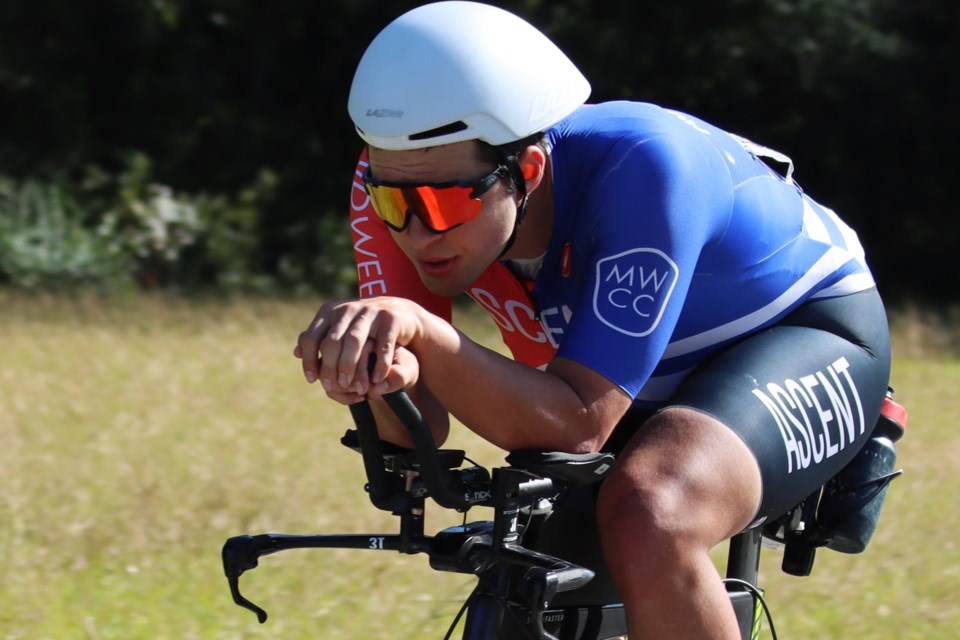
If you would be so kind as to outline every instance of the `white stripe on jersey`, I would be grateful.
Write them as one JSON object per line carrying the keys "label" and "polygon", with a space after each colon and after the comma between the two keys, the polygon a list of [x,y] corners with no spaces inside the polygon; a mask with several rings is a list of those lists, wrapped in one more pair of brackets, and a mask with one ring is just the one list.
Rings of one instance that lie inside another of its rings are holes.
{"label": "white stripe on jersey", "polygon": [[871,288],[876,285],[872,275],[868,272],[861,272],[852,274],[842,279],[836,283],[812,295],[811,299],[834,297],[851,294]]}
{"label": "white stripe on jersey", "polygon": [[803,208],[803,229],[808,238],[827,244],[832,244],[829,231],[824,223],[807,198],[802,198]]}
{"label": "white stripe on jersey", "polygon": [[866,270],[867,268],[864,250],[856,233],[831,209],[819,204],[815,207],[808,197],[803,196],[803,227],[806,237],[827,244],[833,244],[828,224],[833,225],[850,255]]}
{"label": "white stripe on jersey", "polygon": [[768,322],[806,295],[818,283],[831,275],[850,260],[852,256],[844,249],[835,246],[829,248],[807,272],[778,297],[767,305],[742,317],[700,333],[669,343],[663,355],[663,359],[671,358],[691,353],[742,335]]}

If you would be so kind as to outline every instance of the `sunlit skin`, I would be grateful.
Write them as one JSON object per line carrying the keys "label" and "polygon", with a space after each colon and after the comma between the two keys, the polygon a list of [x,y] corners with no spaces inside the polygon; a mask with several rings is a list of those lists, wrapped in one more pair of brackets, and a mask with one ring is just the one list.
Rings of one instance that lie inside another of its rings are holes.
{"label": "sunlit skin", "polygon": [[[308,382],[320,382],[329,398],[346,405],[369,400],[383,439],[409,445],[409,435],[382,402],[382,394],[405,387],[428,421],[439,444],[449,430],[448,412],[485,439],[506,450],[533,449],[578,452],[599,450],[631,404],[631,398],[613,382],[577,362],[556,356],[543,371],[526,366],[479,345],[411,300],[387,297],[329,302],[322,306],[294,349]],[[631,637],[740,638],[730,602],[707,552],[751,522],[760,501],[760,475],[752,454],[734,433],[713,418],[683,407],[661,411],[643,426],[621,454],[599,497],[597,514],[605,554],[616,561],[608,563],[625,603]],[[432,233],[414,216],[405,230],[391,234],[430,291],[447,297],[459,294],[500,255],[512,232],[519,198],[501,182],[485,193],[479,216],[443,234]],[[423,150],[397,151],[370,149],[371,170],[378,179],[394,182],[431,183],[476,179],[494,169],[472,141]],[[544,252],[550,237],[553,209],[549,161],[541,148],[531,145],[519,158],[529,196],[528,213],[506,258],[535,258]],[[365,365],[372,353],[378,362],[370,375]],[[490,407],[509,407],[510,411],[490,411]]]}
{"label": "sunlit skin", "polygon": [[[418,217],[412,216],[408,227],[402,232],[392,231],[393,239],[412,262],[425,285],[434,293],[452,297],[464,291],[499,255],[513,231],[518,195],[510,192],[502,179],[481,197],[482,209],[476,218],[444,233],[433,233],[423,225]],[[470,180],[489,173],[494,167],[480,157],[476,142],[469,141],[422,150],[390,151],[371,148],[369,154],[372,173],[380,180],[418,184]],[[523,230],[525,240],[536,231],[543,231],[543,225],[525,224]],[[541,243],[545,249],[548,234],[540,233]],[[519,257],[516,245],[509,257]]]}

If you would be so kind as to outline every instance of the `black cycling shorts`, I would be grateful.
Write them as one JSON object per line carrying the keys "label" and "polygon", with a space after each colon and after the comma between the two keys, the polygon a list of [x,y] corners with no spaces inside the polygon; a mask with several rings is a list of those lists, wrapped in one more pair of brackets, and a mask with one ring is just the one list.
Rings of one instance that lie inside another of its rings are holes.
{"label": "black cycling shorts", "polygon": [[[755,456],[762,476],[763,494],[754,527],[785,513],[841,470],[866,441],[876,423],[889,382],[890,364],[889,332],[884,308],[876,288],[855,294],[807,302],[773,326],[741,340],[706,360],[687,378],[667,405],[689,407],[717,418],[740,437]],[[629,411],[605,449],[616,451],[636,428],[643,413]]]}

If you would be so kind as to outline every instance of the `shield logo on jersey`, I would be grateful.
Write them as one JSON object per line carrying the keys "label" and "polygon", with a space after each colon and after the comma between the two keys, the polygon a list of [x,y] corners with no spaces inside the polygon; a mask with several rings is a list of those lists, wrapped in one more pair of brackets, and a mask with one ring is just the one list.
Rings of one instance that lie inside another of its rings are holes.
{"label": "shield logo on jersey", "polygon": [[653,248],[638,248],[602,259],[597,263],[594,299],[594,312],[603,323],[619,332],[630,336],[641,337],[650,334],[658,325],[678,279],[679,271],[676,263],[661,251]]}

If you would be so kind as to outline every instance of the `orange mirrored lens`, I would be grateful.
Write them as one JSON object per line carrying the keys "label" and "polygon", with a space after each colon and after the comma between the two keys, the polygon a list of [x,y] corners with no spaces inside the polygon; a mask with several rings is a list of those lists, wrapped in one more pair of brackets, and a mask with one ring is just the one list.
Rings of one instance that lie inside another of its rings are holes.
{"label": "orange mirrored lens", "polygon": [[426,227],[435,232],[447,231],[476,217],[481,209],[481,201],[477,198],[471,198],[474,188],[455,186],[438,188],[430,186],[400,187],[367,184],[366,189],[371,199],[372,204],[379,217],[396,230],[401,231],[407,227],[411,215],[417,215]]}

